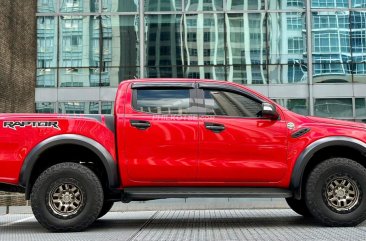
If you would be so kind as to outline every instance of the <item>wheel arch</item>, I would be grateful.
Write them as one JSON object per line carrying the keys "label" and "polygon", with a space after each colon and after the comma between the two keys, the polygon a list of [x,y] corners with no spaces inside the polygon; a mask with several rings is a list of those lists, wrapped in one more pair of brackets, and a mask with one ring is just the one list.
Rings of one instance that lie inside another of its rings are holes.
{"label": "wheel arch", "polygon": [[28,154],[24,160],[22,166],[19,176],[19,185],[25,188],[26,199],[29,199],[32,186],[32,176],[34,168],[41,162],[41,156],[49,150],[53,148],[59,147],[63,145],[69,145],[78,146],[83,148],[91,152],[97,156],[105,170],[108,186],[111,189],[119,187],[119,181],[117,163],[110,154],[101,144],[94,140],[90,138],[81,135],[71,134],[64,134],[62,135],[54,136],[42,141],[33,148]]}
{"label": "wheel arch", "polygon": [[[334,147],[344,148],[349,149],[356,150],[364,157],[366,157],[366,143],[354,138],[341,136],[332,136],[323,138],[316,141],[307,146],[301,153],[297,159],[292,172],[290,183],[290,187],[294,194],[294,198],[301,199],[302,195],[302,189],[304,180],[304,175],[312,166],[317,164],[313,158],[316,154],[327,148]],[[366,163],[362,164],[366,165]]]}

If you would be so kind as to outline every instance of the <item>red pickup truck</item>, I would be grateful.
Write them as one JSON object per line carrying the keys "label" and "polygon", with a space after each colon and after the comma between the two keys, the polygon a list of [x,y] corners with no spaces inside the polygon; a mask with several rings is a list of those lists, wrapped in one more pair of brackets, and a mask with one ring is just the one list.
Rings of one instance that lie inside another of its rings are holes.
{"label": "red pickup truck", "polygon": [[294,211],[305,216],[312,216],[327,226],[355,226],[366,219],[366,124],[297,115],[278,105],[269,99],[241,85],[227,82],[185,79],[142,79],[125,81],[120,84],[115,101],[114,115],[7,114],[0,115],[0,191],[25,191],[25,198],[30,199],[33,212],[40,224],[52,231],[81,231],[109,211],[115,201],[125,202],[169,198],[210,197],[283,197]]}

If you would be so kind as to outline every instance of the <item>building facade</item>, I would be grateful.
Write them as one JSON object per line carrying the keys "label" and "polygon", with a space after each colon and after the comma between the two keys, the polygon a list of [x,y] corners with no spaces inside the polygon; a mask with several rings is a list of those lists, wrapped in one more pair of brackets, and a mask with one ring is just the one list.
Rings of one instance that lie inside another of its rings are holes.
{"label": "building facade", "polygon": [[299,113],[359,121],[366,121],[366,0],[175,0],[38,0],[37,13],[37,46],[36,111],[43,113],[112,113],[116,89],[120,81],[135,78],[155,78],[160,77],[205,78],[231,81],[244,84],[268,96],[289,109]]}

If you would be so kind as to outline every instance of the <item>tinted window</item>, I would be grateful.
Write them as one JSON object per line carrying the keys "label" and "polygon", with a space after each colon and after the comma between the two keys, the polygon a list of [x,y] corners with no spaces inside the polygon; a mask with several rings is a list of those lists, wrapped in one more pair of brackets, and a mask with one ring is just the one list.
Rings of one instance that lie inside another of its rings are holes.
{"label": "tinted window", "polygon": [[135,93],[136,95],[136,100],[134,104],[134,108],[139,111],[157,114],[188,114],[190,106],[190,89],[137,89]]}
{"label": "tinted window", "polygon": [[204,90],[204,103],[206,115],[218,115],[227,116],[250,117],[258,117],[260,114],[262,108],[261,103],[255,101],[243,95],[238,94],[231,92],[215,90]]}

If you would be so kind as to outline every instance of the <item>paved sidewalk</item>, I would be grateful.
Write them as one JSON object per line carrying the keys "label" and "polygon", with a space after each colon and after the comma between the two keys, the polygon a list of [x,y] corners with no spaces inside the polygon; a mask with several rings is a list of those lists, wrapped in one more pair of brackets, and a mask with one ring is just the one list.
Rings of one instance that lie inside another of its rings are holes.
{"label": "paved sidewalk", "polygon": [[291,209],[252,209],[250,210],[203,210],[147,211],[125,212],[111,212],[97,222],[86,231],[79,233],[50,233],[40,226],[32,215],[26,214],[12,214],[0,216],[0,240],[32,240],[36,241],[47,240],[85,240],[89,241],[94,240],[108,241],[117,240],[142,240],[151,241],[170,240],[174,241],[217,240],[306,240],[366,240],[366,222],[354,228],[334,228],[324,227],[311,219],[306,219],[296,214]]}

